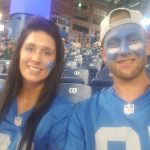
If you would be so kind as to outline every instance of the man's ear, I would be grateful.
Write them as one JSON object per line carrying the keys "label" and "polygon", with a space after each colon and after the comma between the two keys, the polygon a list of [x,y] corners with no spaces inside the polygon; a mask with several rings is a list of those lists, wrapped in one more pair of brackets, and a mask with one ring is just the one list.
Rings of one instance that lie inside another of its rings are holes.
{"label": "man's ear", "polygon": [[150,56],[150,35],[148,35],[146,42],[146,54]]}
{"label": "man's ear", "polygon": [[100,52],[101,50],[101,54],[103,62],[106,62],[106,53],[104,49],[105,48],[101,48]]}

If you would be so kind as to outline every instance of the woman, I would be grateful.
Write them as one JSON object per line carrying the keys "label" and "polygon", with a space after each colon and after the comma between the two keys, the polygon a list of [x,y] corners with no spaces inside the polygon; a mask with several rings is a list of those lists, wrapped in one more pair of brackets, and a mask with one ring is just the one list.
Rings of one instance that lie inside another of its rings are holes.
{"label": "woman", "polygon": [[62,41],[60,36],[56,25],[50,21],[39,17],[33,17],[22,32],[18,41],[16,48],[7,77],[6,82],[3,93],[1,97],[0,106],[0,149],[16,150],[28,150],[32,149],[39,150],[46,150],[48,149],[53,150],[58,150],[62,149],[65,142],[66,130],[73,107],[69,102],[62,97],[55,96],[57,91],[59,82],[63,67],[64,47],[63,49]]}

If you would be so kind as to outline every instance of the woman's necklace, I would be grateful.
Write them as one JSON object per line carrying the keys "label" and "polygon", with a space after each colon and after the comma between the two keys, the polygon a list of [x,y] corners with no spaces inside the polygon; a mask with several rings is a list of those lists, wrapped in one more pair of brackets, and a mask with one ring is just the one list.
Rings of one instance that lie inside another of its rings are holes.
{"label": "woman's necklace", "polygon": [[[22,125],[22,120],[23,120],[21,116],[17,113],[17,115],[16,115],[14,120],[14,124],[18,127]],[[23,94],[23,102],[25,105],[28,101],[24,98],[24,91],[22,92]]]}
{"label": "woman's necklace", "polygon": [[22,125],[22,117],[21,116],[17,114],[15,117],[14,124],[18,127]]}

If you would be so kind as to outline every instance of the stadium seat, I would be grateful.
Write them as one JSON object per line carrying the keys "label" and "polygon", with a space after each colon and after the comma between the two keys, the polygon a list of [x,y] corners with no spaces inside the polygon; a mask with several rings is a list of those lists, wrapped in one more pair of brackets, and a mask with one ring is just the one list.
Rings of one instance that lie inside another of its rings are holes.
{"label": "stadium seat", "polygon": [[64,96],[68,98],[73,102],[76,103],[83,100],[88,98],[92,96],[93,93],[92,88],[91,86],[86,85],[82,84],[68,83],[61,83],[59,86],[58,95],[60,95]]}
{"label": "stadium seat", "polygon": [[110,71],[108,67],[106,65],[105,68],[101,69],[103,70],[98,71],[96,75],[96,79],[100,79],[103,80],[108,81],[112,80],[112,76]]}
{"label": "stadium seat", "polygon": [[81,69],[78,68],[74,69],[67,69],[63,71],[63,77],[68,77],[75,78],[73,79],[78,81],[80,78],[83,82],[83,84],[89,84],[89,77],[90,75],[89,70],[85,69]]}
{"label": "stadium seat", "polygon": [[95,79],[92,80],[92,86],[94,90],[94,92],[96,92],[102,90],[103,88],[110,87],[113,83],[112,77],[108,68],[107,67],[103,69],[98,72]]}
{"label": "stadium seat", "polygon": [[6,79],[7,74],[1,73],[0,74],[0,79]]}
{"label": "stadium seat", "polygon": [[91,81],[95,78],[97,73],[101,68],[101,64],[98,62],[94,62],[86,61],[88,62],[83,62],[80,68],[89,70],[90,74],[89,84],[91,84]]}
{"label": "stadium seat", "polygon": [[73,83],[84,84],[84,80],[82,78],[70,77],[61,77],[61,83]]}
{"label": "stadium seat", "polygon": [[64,68],[64,70],[67,69],[72,68],[76,68],[77,66],[77,62],[73,61],[66,61]]}

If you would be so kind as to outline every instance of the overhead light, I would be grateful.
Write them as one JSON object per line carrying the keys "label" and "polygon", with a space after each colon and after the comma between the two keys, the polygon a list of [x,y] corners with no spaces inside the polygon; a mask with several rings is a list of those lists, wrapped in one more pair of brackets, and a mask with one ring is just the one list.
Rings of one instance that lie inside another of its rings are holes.
{"label": "overhead light", "polygon": [[82,7],[82,3],[80,1],[78,4],[78,7]]}
{"label": "overhead light", "polygon": [[114,4],[116,4],[121,0],[114,0]]}

